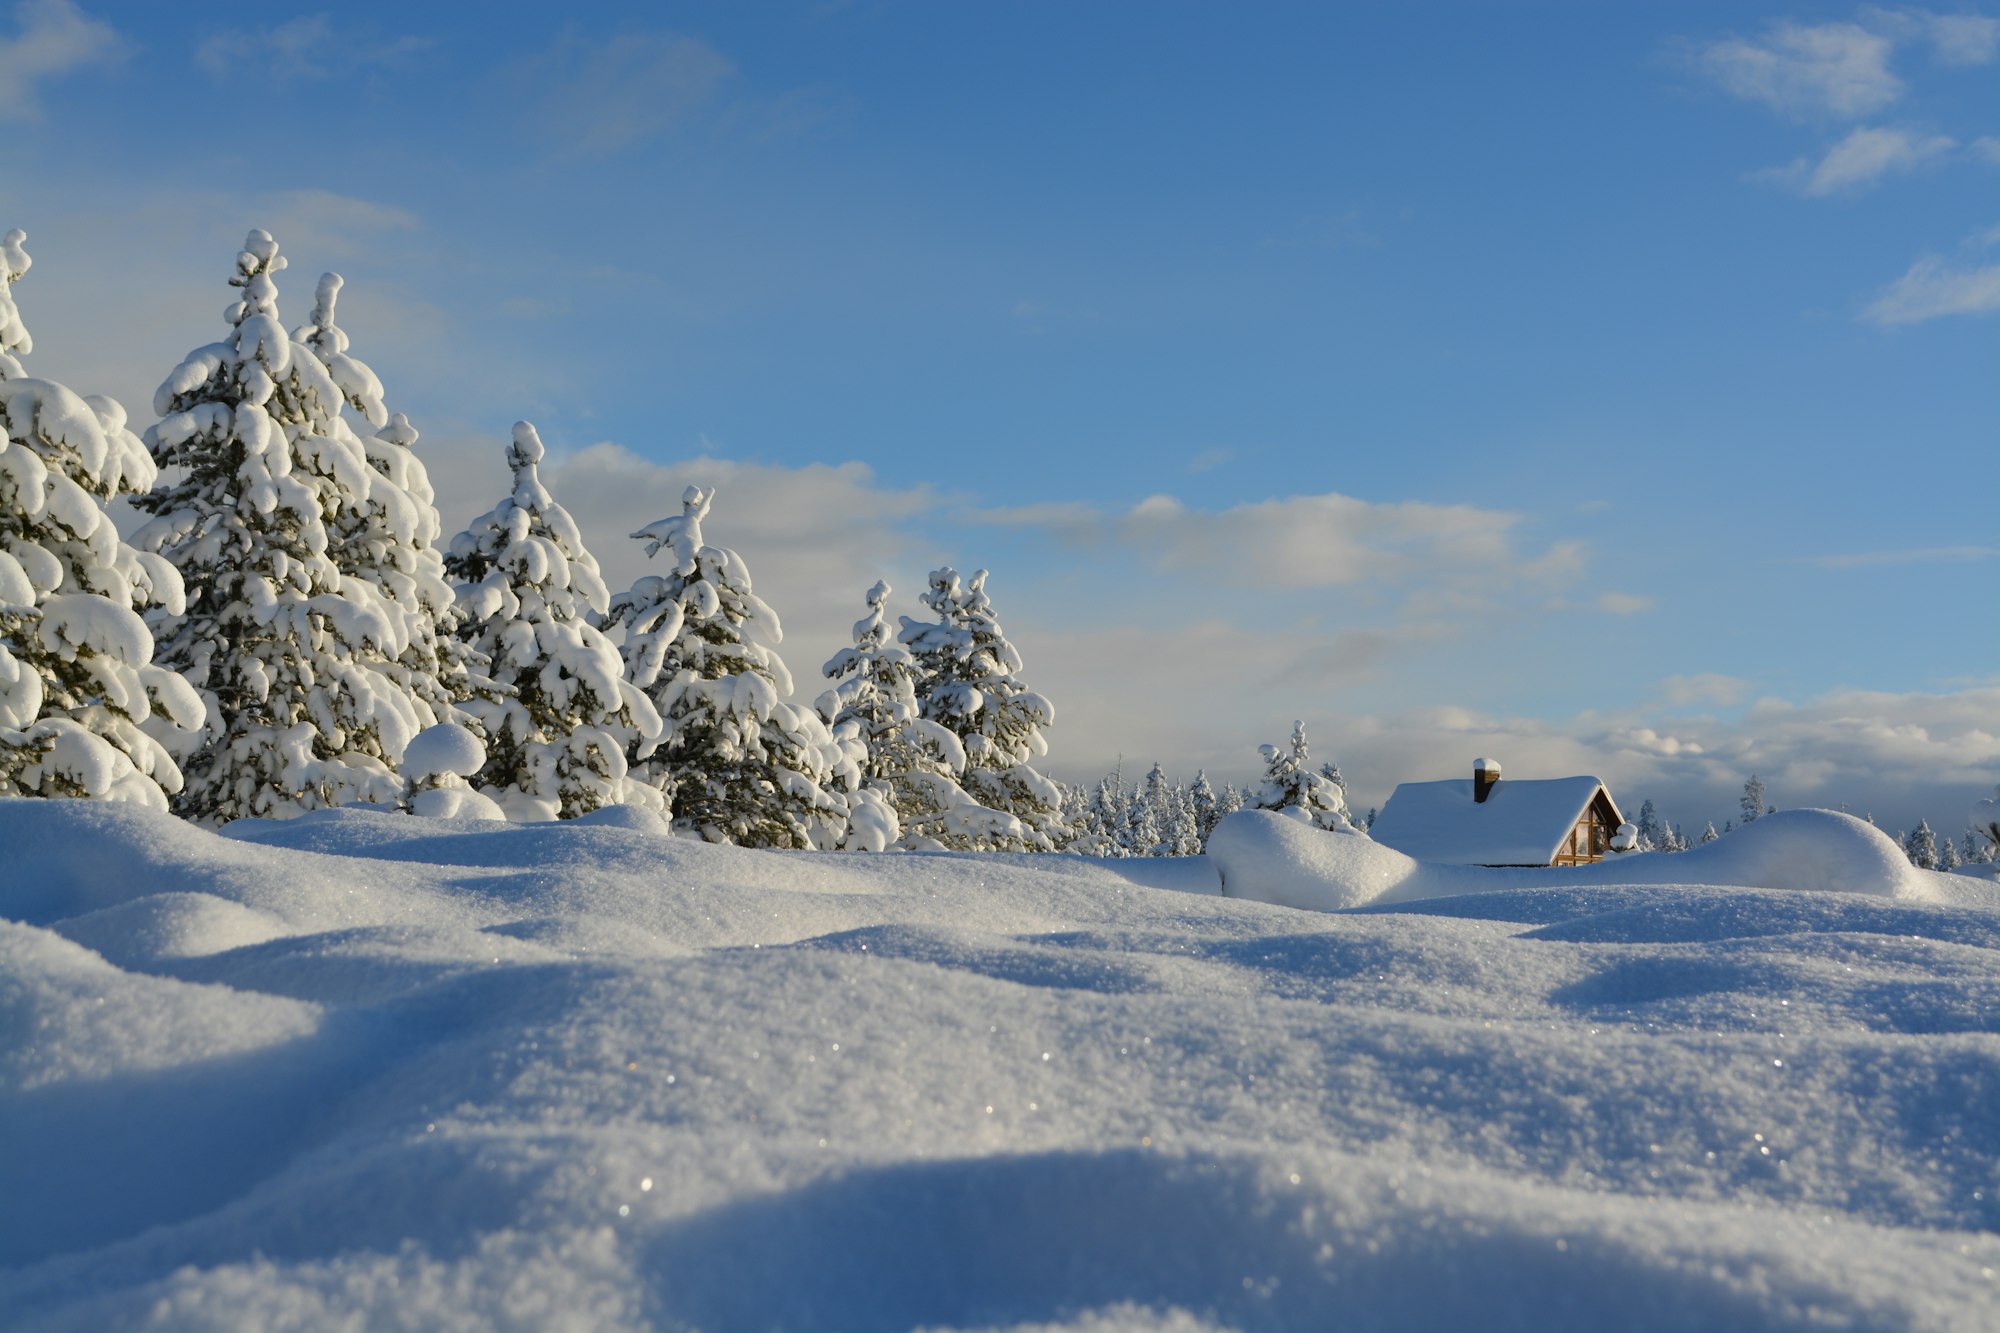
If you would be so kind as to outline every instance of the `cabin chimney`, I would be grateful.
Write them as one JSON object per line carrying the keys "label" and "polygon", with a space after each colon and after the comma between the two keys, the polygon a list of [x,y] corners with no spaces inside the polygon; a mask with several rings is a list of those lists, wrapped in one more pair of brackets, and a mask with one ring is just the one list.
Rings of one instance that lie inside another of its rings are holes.
{"label": "cabin chimney", "polygon": [[1500,782],[1502,768],[1498,762],[1482,757],[1474,759],[1473,768],[1473,795],[1476,803],[1485,803],[1493,788]]}

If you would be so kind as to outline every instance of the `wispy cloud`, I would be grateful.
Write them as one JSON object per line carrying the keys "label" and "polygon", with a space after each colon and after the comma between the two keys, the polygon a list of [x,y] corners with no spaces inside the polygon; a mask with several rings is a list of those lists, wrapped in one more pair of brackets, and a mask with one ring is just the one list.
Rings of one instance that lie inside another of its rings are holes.
{"label": "wispy cloud", "polygon": [[628,33],[595,42],[572,28],[545,54],[508,71],[509,82],[523,88],[533,134],[565,149],[600,155],[617,153],[667,133],[714,100],[722,86],[737,72],[734,63],[699,38],[661,32]]}
{"label": "wispy cloud", "polygon": [[1890,36],[1852,22],[1806,25],[1787,20],[1775,24],[1760,38],[1733,37],[1706,45],[1696,55],[1699,68],[1731,95],[1765,104],[1781,114],[1802,118],[1867,116],[1893,103],[1903,94],[1903,84],[1889,66],[1896,45]]}
{"label": "wispy cloud", "polygon": [[1255,579],[1262,587],[1327,588],[1365,584],[1409,584],[1440,577],[1444,586],[1483,586],[1516,582],[1567,583],[1580,571],[1581,547],[1561,542],[1536,553],[1524,550],[1517,536],[1521,515],[1463,505],[1376,503],[1331,493],[1240,504],[1218,512],[1195,509],[1168,495],[1155,495],[1122,512],[1073,503],[973,511],[966,516],[977,522],[1042,529],[1060,539],[1080,544],[1116,543],[1136,551],[1158,571],[1199,573],[1220,580]]}
{"label": "wispy cloud", "polygon": [[116,61],[127,53],[127,44],[110,24],[90,17],[71,0],[24,0],[14,7],[16,34],[10,38],[0,37],[0,121],[32,121],[40,119],[39,84],[88,66]]}
{"label": "wispy cloud", "polygon": [[210,35],[195,49],[194,62],[213,78],[247,75],[280,80],[324,80],[355,72],[364,68],[399,66],[434,45],[431,39],[410,35],[384,40],[369,39],[350,32],[337,33],[328,14],[295,17],[277,25],[260,28],[223,30]]}
{"label": "wispy cloud", "polygon": [[1912,324],[1953,315],[1976,315],[2000,310],[2000,264],[1974,265],[1956,263],[1937,255],[1925,255],[1914,262],[1906,273],[1883,289],[1862,313],[1861,319],[1886,326]]}
{"label": "wispy cloud", "polygon": [[1944,157],[1957,146],[1953,139],[1939,135],[1922,135],[1899,129],[1865,127],[1856,129],[1829,149],[1816,164],[1803,157],[1786,166],[1755,173],[1756,178],[1785,186],[1807,196],[1819,197],[1865,190],[1890,175],[1910,172]]}
{"label": "wispy cloud", "polygon": [[1198,474],[1214,470],[1232,461],[1234,455],[1232,450],[1225,448],[1217,448],[1203,451],[1190,460],[1186,470],[1191,474]]}
{"label": "wispy cloud", "polygon": [[1808,562],[1823,568],[1837,570],[1945,563],[1964,563],[2000,557],[2000,548],[1974,545],[1836,554],[1814,557]]}
{"label": "wispy cloud", "polygon": [[1976,66],[1991,62],[2000,50],[2000,20],[1976,14],[1941,14],[1921,9],[1896,10],[1871,6],[1860,12],[1865,23],[1903,43],[1929,45],[1935,59],[1945,65]]}
{"label": "wispy cloud", "polygon": [[1781,19],[1757,37],[1734,36],[1696,47],[1692,62],[1701,73],[1731,95],[1762,103],[1782,115],[1803,120],[1864,118],[1900,101],[1908,88],[1891,66],[1899,47],[1927,47],[1938,64],[1963,67],[1984,65],[2000,54],[2000,20],[1974,14],[1938,14],[1924,9],[1867,7],[1852,21],[1811,24]]}

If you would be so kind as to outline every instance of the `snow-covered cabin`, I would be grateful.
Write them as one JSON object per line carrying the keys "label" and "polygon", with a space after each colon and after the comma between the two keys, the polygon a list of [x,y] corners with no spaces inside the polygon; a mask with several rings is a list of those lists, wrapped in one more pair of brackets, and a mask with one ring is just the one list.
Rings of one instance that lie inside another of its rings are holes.
{"label": "snow-covered cabin", "polygon": [[1594,776],[1502,781],[1500,764],[1481,757],[1474,762],[1473,778],[1400,784],[1368,830],[1374,840],[1421,861],[1479,866],[1565,866],[1601,861],[1623,819],[1603,782]]}

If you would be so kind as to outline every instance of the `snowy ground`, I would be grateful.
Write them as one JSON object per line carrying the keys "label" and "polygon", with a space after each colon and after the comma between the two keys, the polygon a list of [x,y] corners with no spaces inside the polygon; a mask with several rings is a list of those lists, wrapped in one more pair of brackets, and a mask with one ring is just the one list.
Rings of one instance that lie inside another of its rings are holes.
{"label": "snowy ground", "polygon": [[[1244,818],[1215,849],[1233,892],[1374,905],[1332,914],[1217,896],[1215,864],[1042,858],[767,854],[665,839],[634,815],[514,828],[342,811],[211,834],[143,810],[58,801],[3,801],[0,830],[0,1323],[11,1328],[916,1328],[1993,1329],[2000,1319],[2000,890],[1919,872],[1870,871],[1868,834],[1797,820],[1718,852],[1565,873],[1413,870],[1274,818]],[[1615,883],[1700,870],[1711,886]]]}

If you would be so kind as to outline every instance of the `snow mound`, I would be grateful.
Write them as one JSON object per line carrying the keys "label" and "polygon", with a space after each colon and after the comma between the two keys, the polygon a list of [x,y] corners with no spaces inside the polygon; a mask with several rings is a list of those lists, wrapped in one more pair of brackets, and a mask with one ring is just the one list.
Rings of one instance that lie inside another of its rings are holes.
{"label": "snow mound", "polygon": [[1720,840],[1680,853],[1633,853],[1587,866],[1518,869],[1451,866],[1420,862],[1366,838],[1318,830],[1268,811],[1242,811],[1225,818],[1211,836],[1209,851],[1225,895],[1308,909],[1333,910],[1476,893],[1537,888],[1681,884],[1850,893],[1926,902],[1961,900],[1945,876],[1916,869],[1893,840],[1863,820],[1823,810],[1790,810],[1764,816]]}
{"label": "snow mound", "polygon": [[150,895],[62,921],[58,933],[124,968],[167,960],[206,956],[299,933],[298,929],[268,914],[224,898],[197,892]]}
{"label": "snow mound", "polygon": [[470,729],[454,723],[441,723],[425,729],[412,738],[403,752],[401,772],[409,782],[419,783],[445,776],[469,778],[478,772],[486,760],[486,747]]}

